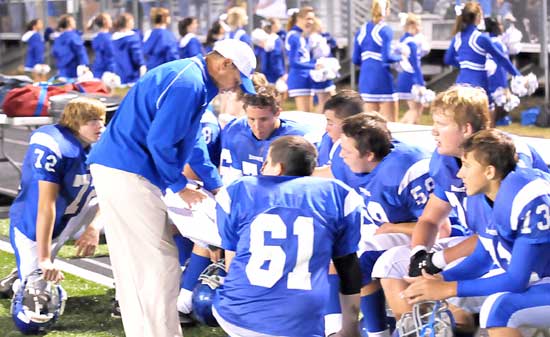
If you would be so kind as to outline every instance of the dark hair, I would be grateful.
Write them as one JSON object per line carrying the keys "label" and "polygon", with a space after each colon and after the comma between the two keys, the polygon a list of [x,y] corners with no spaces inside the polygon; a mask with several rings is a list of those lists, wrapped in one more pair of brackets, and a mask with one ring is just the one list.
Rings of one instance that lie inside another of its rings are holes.
{"label": "dark hair", "polygon": [[317,150],[311,143],[301,136],[283,136],[272,142],[270,146],[270,157],[273,164],[282,163],[283,170],[282,175],[289,176],[310,176],[313,172],[317,164]]}
{"label": "dark hair", "polygon": [[99,14],[93,18],[88,26],[88,29],[92,29],[95,25],[96,26],[101,29],[105,27],[107,19],[108,13],[101,13]]}
{"label": "dark hair", "polygon": [[465,4],[462,10],[462,14],[456,17],[455,25],[453,31],[453,35],[463,31],[470,25],[475,24],[477,19],[481,16],[482,10],[480,4],[476,2],[470,1]]}
{"label": "dark hair", "polygon": [[487,129],[475,133],[466,138],[461,145],[465,155],[467,153],[473,153],[474,158],[481,164],[494,166],[501,179],[507,176],[510,172],[514,170],[516,166],[518,158],[515,146],[511,138],[503,132],[496,129]]}
{"label": "dark hair", "polygon": [[246,109],[250,106],[265,108],[270,108],[274,114],[278,112],[280,108],[278,97],[278,93],[273,87],[269,86],[261,86],[256,88],[256,94],[247,94],[243,95],[242,99],[243,103],[243,109],[247,110]]}
{"label": "dark hair", "polygon": [[197,20],[195,17],[186,17],[178,22],[178,31],[181,37],[185,36],[188,32],[187,29],[193,22]]}
{"label": "dark hair", "polygon": [[36,18],[38,19],[34,19],[30,21],[26,24],[26,31],[30,31],[34,29],[34,28],[40,20],[40,19]]}
{"label": "dark hair", "polygon": [[337,118],[341,119],[358,114],[363,112],[363,108],[364,102],[361,97],[360,94],[355,91],[351,90],[341,90],[340,92],[328,99],[324,105],[323,110],[333,110]]}
{"label": "dark hair", "polygon": [[63,29],[67,29],[69,26],[70,19],[74,19],[71,15],[67,14],[63,14],[59,19],[57,27],[58,30]]}
{"label": "dark hair", "polygon": [[115,30],[119,31],[120,30],[126,28],[130,19],[133,19],[133,15],[129,13],[121,13],[116,19],[113,25]]}
{"label": "dark hair", "polygon": [[206,40],[204,45],[206,46],[210,46],[210,47],[214,45],[214,43],[218,41],[214,36],[220,34],[222,28],[223,28],[220,22],[219,21],[215,21],[212,25],[210,29],[208,30]]}
{"label": "dark hair", "polygon": [[299,11],[293,13],[291,17],[289,19],[287,23],[287,30],[289,30],[294,26],[296,25],[297,19],[298,17],[303,18],[305,18],[310,12],[314,12],[314,8],[309,6],[304,6],[299,9]]}
{"label": "dark hair", "polygon": [[499,22],[495,19],[490,17],[487,17],[483,20],[485,20],[485,30],[492,36],[498,36],[502,34],[503,33]]}
{"label": "dark hair", "polygon": [[342,131],[346,136],[354,139],[357,145],[357,149],[362,157],[369,152],[373,152],[377,160],[380,160],[390,153],[392,147],[391,136],[385,126],[378,122],[370,116],[364,113],[361,113],[344,119],[342,126]]}

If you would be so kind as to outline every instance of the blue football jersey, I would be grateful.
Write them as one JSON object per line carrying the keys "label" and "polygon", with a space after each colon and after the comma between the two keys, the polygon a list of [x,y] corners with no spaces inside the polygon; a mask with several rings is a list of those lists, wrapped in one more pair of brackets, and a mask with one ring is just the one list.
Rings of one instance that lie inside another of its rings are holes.
{"label": "blue football jersey", "polygon": [[327,165],[330,165],[335,154],[335,152],[340,142],[333,142],[328,133],[324,133],[320,141],[317,146],[318,154],[318,165],[319,167]]}
{"label": "blue football jersey", "polygon": [[[538,170],[526,168],[519,168],[509,174],[502,182],[494,203],[494,225],[499,238],[499,243],[495,253],[497,262],[503,269],[507,269],[510,259],[515,240],[522,240],[534,245],[550,243],[550,175]],[[533,270],[541,277],[550,276],[550,257],[547,253],[542,256],[533,256],[537,261]]]}
{"label": "blue football jersey", "polygon": [[41,127],[32,133],[27,151],[23,162],[21,182],[21,189],[10,209],[10,225],[14,226],[31,240],[36,240],[36,223],[38,204],[38,181],[46,181],[60,185],[56,204],[56,215],[53,232],[54,239],[64,229],[67,223],[95,194],[91,185],[91,178],[88,166],[86,164],[87,152],[70,130],[62,126],[56,124]]}
{"label": "blue football jersey", "polygon": [[202,135],[205,141],[212,163],[217,167],[219,166],[220,162],[221,144],[221,140],[220,136],[221,128],[217,118],[213,110],[212,103],[210,103],[204,113],[200,120],[201,126]]}
{"label": "blue football jersey", "polygon": [[259,174],[264,161],[266,158],[270,144],[275,140],[280,137],[288,135],[296,135],[303,136],[308,132],[305,128],[293,121],[280,118],[281,124],[266,140],[258,140],[254,135],[248,124],[246,115],[243,117],[232,121],[222,130],[221,137],[222,146],[220,164],[221,173],[224,184],[228,184],[240,176],[246,176],[250,175],[254,176]]}
{"label": "blue football jersey", "polygon": [[329,294],[328,269],[330,259],[356,253],[360,235],[362,200],[357,193],[334,179],[307,177],[259,176],[241,178],[218,193],[218,224],[223,248],[236,252],[223,286],[218,290],[214,305],[219,314],[227,321],[237,326],[265,334],[280,336],[324,336],[324,313]]}
{"label": "blue football jersey", "polygon": [[341,146],[342,145],[338,144],[335,150],[332,158],[331,167],[331,171],[334,178],[338,180],[343,182],[349,186],[354,187],[359,186],[365,184],[365,181],[368,180],[368,173],[354,173],[344,161],[340,155],[341,151]]}
{"label": "blue football jersey", "polygon": [[366,175],[361,185],[353,186],[364,198],[368,217],[367,222],[377,225],[381,225],[386,222],[398,223],[416,221],[422,212],[434,185],[433,179],[429,175],[429,154],[422,149],[404,144],[399,142],[392,150],[376,167],[373,171]]}

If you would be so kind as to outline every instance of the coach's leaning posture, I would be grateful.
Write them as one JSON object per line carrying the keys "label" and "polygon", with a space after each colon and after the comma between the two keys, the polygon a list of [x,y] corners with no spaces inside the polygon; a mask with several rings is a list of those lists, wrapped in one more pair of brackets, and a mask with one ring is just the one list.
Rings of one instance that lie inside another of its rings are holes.
{"label": "coach's leaning posture", "polygon": [[231,91],[239,88],[248,93],[255,93],[250,76],[257,63],[249,45],[236,40],[225,40],[217,43],[210,54],[164,64],[147,73],[128,93],[100,141],[94,148],[90,156],[91,170],[102,211],[109,226],[106,232],[126,336],[164,336],[169,337],[182,335],[176,308],[176,300],[178,295],[180,270],[177,253],[168,224],[166,207],[161,199],[162,192],[168,188],[179,194],[190,206],[205,198],[205,194],[198,190],[186,188],[187,180],[182,174],[183,167],[189,158],[196,140],[200,137],[200,119],[209,102],[221,91]]}

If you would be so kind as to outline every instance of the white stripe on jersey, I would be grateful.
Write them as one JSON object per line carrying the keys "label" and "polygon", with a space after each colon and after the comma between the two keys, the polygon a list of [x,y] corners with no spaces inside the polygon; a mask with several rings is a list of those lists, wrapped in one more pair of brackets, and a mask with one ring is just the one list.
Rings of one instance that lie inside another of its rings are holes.
{"label": "white stripe on jersey", "polygon": [[462,34],[458,33],[455,35],[455,39],[454,44],[453,46],[456,51],[458,51],[460,47],[462,42],[461,39],[461,35]]}
{"label": "white stripe on jersey", "polygon": [[380,36],[380,32],[382,28],[383,28],[387,25],[384,23],[380,23],[376,25],[375,26],[372,31],[371,34],[374,41],[374,42],[380,46],[382,46],[382,37]]}
{"label": "white stripe on jersey", "polygon": [[45,133],[39,132],[35,132],[31,137],[29,144],[30,145],[34,144],[41,145],[49,149],[53,152],[54,152],[57,157],[61,158],[62,154],[59,145],[51,135]]}
{"label": "white stripe on jersey", "polygon": [[360,31],[357,37],[357,41],[359,45],[361,45],[366,36],[367,32],[367,22],[360,27]]}
{"label": "white stripe on jersey", "polygon": [[170,88],[177,80],[193,63],[189,63],[183,70],[181,70],[169,84],[166,88],[159,96],[156,103],[156,109],[158,110],[160,107],[160,102],[161,100]]}
{"label": "white stripe on jersey", "polygon": [[349,190],[344,202],[344,217],[349,215],[351,213],[358,208],[362,209],[364,206],[364,199],[357,193],[353,190]]}
{"label": "white stripe on jersey", "polygon": [[480,47],[477,43],[477,39],[481,36],[481,32],[474,30],[470,37],[469,42],[468,42],[473,51],[483,56],[487,56],[485,55],[487,54],[484,49]]}
{"label": "white stripe on jersey", "polygon": [[420,160],[413,164],[409,168],[405,173],[399,185],[398,194],[400,195],[405,188],[413,181],[423,175],[429,173],[429,168],[430,158],[427,158]]}
{"label": "white stripe on jersey", "polygon": [[510,224],[512,230],[518,230],[518,218],[522,210],[534,199],[540,196],[547,195],[550,190],[550,182],[542,179],[535,179],[523,187],[516,195],[513,200],[512,205],[510,217]]}
{"label": "white stripe on jersey", "polygon": [[216,198],[216,201],[224,211],[226,214],[230,214],[231,200],[226,188],[224,187],[219,190],[219,191],[216,195],[215,200]]}

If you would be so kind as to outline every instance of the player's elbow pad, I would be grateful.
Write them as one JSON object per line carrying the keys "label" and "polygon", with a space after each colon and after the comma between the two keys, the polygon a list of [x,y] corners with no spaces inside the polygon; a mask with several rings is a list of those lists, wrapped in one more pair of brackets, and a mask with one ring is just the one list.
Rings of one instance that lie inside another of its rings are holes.
{"label": "player's elbow pad", "polygon": [[340,279],[340,292],[344,295],[351,295],[359,293],[361,289],[362,284],[361,279],[361,273],[359,264],[359,260],[356,253],[352,253],[344,256],[333,259],[334,265],[337,271],[338,275]]}

